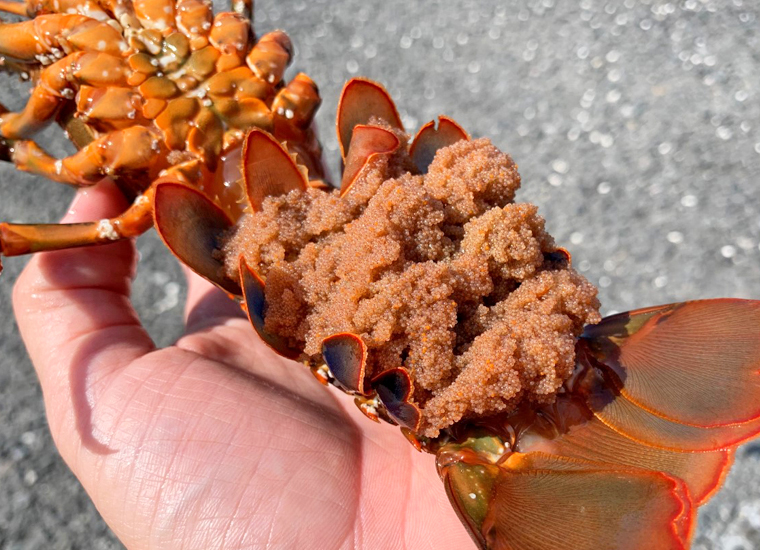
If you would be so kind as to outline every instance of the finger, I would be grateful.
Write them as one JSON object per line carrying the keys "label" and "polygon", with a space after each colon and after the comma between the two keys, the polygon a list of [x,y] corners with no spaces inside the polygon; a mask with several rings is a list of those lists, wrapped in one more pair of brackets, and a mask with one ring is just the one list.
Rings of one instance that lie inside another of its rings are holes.
{"label": "finger", "polygon": [[239,304],[227,296],[227,294],[189,269],[183,267],[188,285],[188,296],[185,309],[186,328],[185,335],[176,342],[177,347],[237,369],[252,372],[256,370],[256,365],[267,365],[281,360],[259,340]]}
{"label": "finger", "polygon": [[[361,515],[386,526],[393,525],[399,526],[399,533],[392,529],[383,529],[373,532],[366,529],[363,534],[364,548],[389,548],[402,547],[418,549],[447,548],[474,548],[469,535],[450,504],[437,472],[433,455],[416,451],[404,438],[400,432],[384,422],[378,423],[369,421],[354,403],[353,397],[341,394],[332,388],[329,392],[334,395],[348,417],[362,433],[362,461],[361,494],[373,496],[362,501]],[[388,483],[389,472],[393,472],[392,476],[398,483]],[[402,535],[405,545],[397,539]],[[399,498],[400,488],[404,497]]]}
{"label": "finger", "polygon": [[[69,411],[74,408],[78,428],[83,432],[88,419],[85,413],[92,385],[139,356],[153,349],[154,345],[141,325],[129,299],[131,281],[134,271],[136,255],[133,243],[128,240],[109,245],[42,253],[34,256],[17,281],[13,295],[13,305],[20,331],[40,379],[52,428],[53,419],[70,418]],[[125,200],[112,182],[102,182],[96,186],[79,192],[63,221],[69,223],[96,220],[116,215],[126,207]]]}
{"label": "finger", "polygon": [[235,318],[245,319],[245,315],[238,304],[220,289],[187,268],[183,266],[184,271],[188,285],[188,295],[185,310],[186,333],[197,332],[209,327],[225,323],[228,319]]}

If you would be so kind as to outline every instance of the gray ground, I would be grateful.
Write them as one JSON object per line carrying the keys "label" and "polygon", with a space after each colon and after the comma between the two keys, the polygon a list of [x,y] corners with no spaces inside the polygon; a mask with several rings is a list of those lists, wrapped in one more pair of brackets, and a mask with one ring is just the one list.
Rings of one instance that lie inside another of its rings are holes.
{"label": "gray ground", "polygon": [[[334,160],[338,152],[332,122],[338,93],[345,79],[361,74],[384,82],[396,100],[409,130],[442,113],[452,116],[476,136],[488,136],[517,160],[525,183],[519,199],[537,203],[559,243],[570,249],[576,266],[599,287],[606,313],[661,303],[718,296],[760,298],[760,194],[756,189],[760,163],[760,54],[758,34],[760,10],[754,0],[595,0],[455,1],[273,0],[257,2],[257,31],[286,28],[298,49],[293,71],[306,70],[320,85],[325,100],[319,118],[327,155]],[[25,261],[11,258],[0,280],[0,331],[0,549],[9,550],[48,548],[122,548],[56,453],[49,436],[37,382],[10,314],[10,287]],[[760,443],[744,445],[722,492],[701,511],[694,547],[700,549],[760,549]],[[158,342],[169,343],[181,332],[182,280],[175,264],[152,233],[138,240],[143,262],[134,288],[140,315]],[[0,219],[19,221],[55,221],[67,209],[70,190],[20,173],[3,164],[0,168]],[[23,103],[22,87],[4,81],[0,101],[16,109]]]}

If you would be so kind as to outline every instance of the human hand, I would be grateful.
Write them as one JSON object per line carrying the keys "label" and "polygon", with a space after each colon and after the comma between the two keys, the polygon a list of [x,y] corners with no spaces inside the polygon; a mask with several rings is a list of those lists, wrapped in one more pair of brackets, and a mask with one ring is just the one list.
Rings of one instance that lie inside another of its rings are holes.
{"label": "human hand", "polygon": [[[41,382],[50,429],[58,449],[114,532],[129,549],[338,548],[394,549],[469,548],[474,546],[449,504],[436,473],[432,455],[420,454],[391,426],[374,424],[363,417],[348,397],[320,386],[304,367],[277,356],[259,340],[238,307],[212,285],[189,272],[185,334],[171,347],[157,350],[132,307],[129,290],[137,256],[131,241],[113,245],[40,254],[32,259],[15,286],[13,303],[20,329]],[[110,217],[125,206],[113,184],[106,182],[79,193],[65,223]]]}

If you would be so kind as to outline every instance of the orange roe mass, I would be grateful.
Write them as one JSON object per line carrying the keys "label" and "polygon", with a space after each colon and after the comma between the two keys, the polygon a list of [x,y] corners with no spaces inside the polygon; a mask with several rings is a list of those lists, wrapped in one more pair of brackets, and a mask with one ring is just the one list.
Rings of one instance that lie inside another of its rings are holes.
{"label": "orange roe mass", "polygon": [[366,166],[345,195],[316,188],[265,199],[261,212],[244,215],[223,246],[228,276],[236,278],[240,253],[266,280],[266,330],[286,338],[314,363],[321,362],[321,340],[342,331],[359,335],[368,347],[367,380],[386,370],[402,366],[409,370],[413,383],[412,401],[422,410],[421,434],[432,437],[458,421],[515,409],[521,402],[550,403],[573,371],[575,341],[586,324],[599,322],[597,290],[571,267],[546,230],[535,205],[513,203],[520,181],[514,162],[486,139],[463,140],[439,150],[425,175],[416,175],[405,144],[393,156],[377,156]]}

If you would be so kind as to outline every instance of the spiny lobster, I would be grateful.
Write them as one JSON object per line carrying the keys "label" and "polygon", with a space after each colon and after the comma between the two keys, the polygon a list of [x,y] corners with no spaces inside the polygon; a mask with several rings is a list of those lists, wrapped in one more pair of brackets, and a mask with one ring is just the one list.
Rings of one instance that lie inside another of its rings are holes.
{"label": "spiny lobster", "polygon": [[[361,334],[339,333],[324,338],[320,360],[309,357],[267,327],[267,285],[256,266],[241,261],[237,278],[226,276],[220,243],[245,211],[258,211],[269,197],[309,191],[347,196],[357,178],[376,161],[405,149],[417,173],[425,173],[438,150],[470,137],[458,124],[445,117],[424,126],[408,147],[393,132],[404,130],[394,104],[381,86],[360,78],[347,83],[339,104],[337,126],[345,170],[339,191],[329,190],[322,181],[319,152],[309,124],[320,101],[314,84],[302,75],[285,87],[279,82],[291,51],[283,34],[264,35],[249,52],[246,18],[230,13],[211,18],[207,3],[181,0],[177,3],[105,2],[2,4],[4,10],[36,17],[32,21],[0,27],[0,51],[10,58],[6,66],[28,73],[38,85],[24,112],[3,114],[0,127],[10,158],[19,168],[75,185],[90,185],[105,175],[115,177],[126,191],[138,196],[133,207],[118,218],[81,226],[0,225],[1,254],[10,255],[107,242],[140,234],[154,222],[163,240],[180,260],[242,303],[258,335],[281,355],[305,360],[317,378],[355,396],[357,405],[368,417],[399,425],[414,447],[434,454],[447,494],[476,544],[482,548],[554,549],[558,541],[570,548],[686,548],[690,544],[696,507],[707,501],[717,490],[731,464],[735,447],[760,432],[758,371],[760,367],[760,304],[749,300],[709,300],[649,308],[613,316],[586,328],[576,343],[577,367],[552,404],[528,405],[484,418],[466,418],[430,438],[419,433],[421,412],[414,400],[416,380],[404,365],[370,376],[366,371],[368,349]],[[82,150],[60,162],[44,154],[28,137],[53,117],[59,119]],[[119,140],[142,144],[125,152]],[[197,51],[214,58],[210,65]]]}

